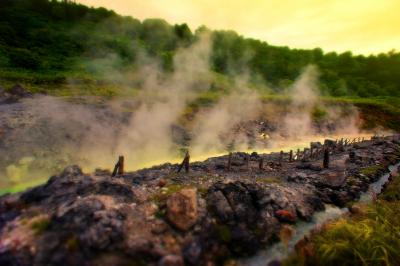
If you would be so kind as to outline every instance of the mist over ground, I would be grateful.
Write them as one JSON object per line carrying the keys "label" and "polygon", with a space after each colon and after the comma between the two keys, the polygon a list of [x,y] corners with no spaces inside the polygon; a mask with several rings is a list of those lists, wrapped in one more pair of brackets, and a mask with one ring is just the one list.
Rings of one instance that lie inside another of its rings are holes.
{"label": "mist over ground", "polygon": [[[2,161],[1,170],[6,177],[3,186],[26,179],[29,171],[30,176],[41,176],[54,173],[69,164],[79,164],[89,171],[99,168],[111,169],[118,155],[125,155],[127,169],[131,170],[163,163],[169,161],[178,163],[184,150],[189,150],[193,158],[202,158],[231,151],[263,150],[276,147],[276,141],[300,139],[317,135],[359,134],[360,121],[356,108],[348,104],[343,106],[326,104],[321,100],[318,85],[318,68],[313,65],[307,66],[291,87],[281,88],[287,100],[277,103],[264,99],[254,87],[254,81],[244,67],[241,72],[231,69],[234,76],[230,90],[222,94],[216,102],[202,107],[195,111],[190,112],[190,106],[200,95],[211,90],[216,76],[210,69],[211,44],[210,35],[205,34],[192,45],[180,48],[174,57],[174,71],[169,73],[162,72],[161,63],[141,53],[142,67],[126,72],[110,71],[108,79],[117,79],[130,85],[134,81],[141,86],[136,96],[129,98],[117,97],[108,100],[83,98],[67,99],[48,96],[36,96],[22,100],[16,104],[18,121],[13,116],[13,112],[3,113],[6,121],[17,124],[3,140],[5,159]],[[72,80],[69,85],[72,89],[74,85]]]}

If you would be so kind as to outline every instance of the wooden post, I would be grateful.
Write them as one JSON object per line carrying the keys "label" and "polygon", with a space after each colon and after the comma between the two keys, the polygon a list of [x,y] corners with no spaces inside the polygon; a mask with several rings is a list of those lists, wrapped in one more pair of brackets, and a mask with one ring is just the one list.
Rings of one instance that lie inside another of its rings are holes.
{"label": "wooden post", "polygon": [[124,173],[124,156],[119,156],[119,158],[116,164],[115,165],[114,169],[111,176],[114,177],[117,175],[123,175]]}
{"label": "wooden post", "polygon": [[259,164],[259,170],[263,170],[263,161],[264,161],[262,157],[260,157]]}
{"label": "wooden post", "polygon": [[296,160],[299,161],[300,159],[300,149],[297,149],[297,151]]}
{"label": "wooden post", "polygon": [[179,167],[177,172],[179,173],[182,169],[183,167],[185,168],[185,172],[188,173],[189,171],[190,156],[188,151],[187,151],[185,156],[180,166]]}
{"label": "wooden post", "polygon": [[123,175],[124,173],[124,156],[119,156],[119,162],[118,175]]}
{"label": "wooden post", "polygon": [[289,157],[289,162],[292,162],[293,160],[293,150],[290,150]]}
{"label": "wooden post", "polygon": [[227,170],[230,171],[231,169],[232,157],[232,153],[230,152],[228,156],[228,161]]}
{"label": "wooden post", "polygon": [[325,148],[324,153],[323,164],[323,168],[329,168],[329,148]]}

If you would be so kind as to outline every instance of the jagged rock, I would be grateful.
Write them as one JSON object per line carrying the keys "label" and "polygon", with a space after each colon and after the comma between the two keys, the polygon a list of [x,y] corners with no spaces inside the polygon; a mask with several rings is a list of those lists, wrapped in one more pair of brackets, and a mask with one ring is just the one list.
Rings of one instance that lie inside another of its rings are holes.
{"label": "jagged rock", "polygon": [[259,159],[260,157],[257,152],[252,152],[250,156],[250,159]]}
{"label": "jagged rock", "polygon": [[327,203],[331,203],[335,205],[340,207],[344,207],[345,206],[347,202],[351,201],[353,199],[346,191],[328,190],[326,193],[326,195],[329,199]]}
{"label": "jagged rock", "polygon": [[234,213],[229,203],[221,191],[216,191],[212,193],[209,193],[208,198],[208,203],[209,201],[211,207],[217,216],[222,222],[226,222],[230,221],[234,219]]}
{"label": "jagged rock", "polygon": [[162,178],[162,180],[161,178],[158,182],[158,186],[163,187],[167,184],[167,181],[166,180]]}
{"label": "jagged rock", "polygon": [[130,202],[134,201],[135,197],[135,196],[130,186],[125,184],[117,183],[114,182],[110,180],[103,180],[105,181],[97,182],[91,186],[85,186],[78,190],[77,193],[82,196],[93,194],[102,195],[107,195],[112,196],[116,199],[123,202]]}
{"label": "jagged rock", "polygon": [[232,228],[231,229],[231,237],[229,245],[231,247],[230,249],[234,252],[238,254],[247,254],[249,255],[254,254],[260,245],[259,241],[255,235],[243,222]]}
{"label": "jagged rock", "polygon": [[182,257],[177,255],[169,255],[165,256],[159,261],[158,266],[184,266],[184,263]]}
{"label": "jagged rock", "polygon": [[[306,182],[308,179],[308,175],[306,173],[298,172],[299,173],[294,173],[294,174],[287,177],[287,181],[291,182],[302,183]],[[304,168],[299,168],[302,169],[306,169]]]}
{"label": "jagged rock", "polygon": [[102,169],[96,168],[94,174],[97,176],[111,176],[111,174],[112,174],[110,170],[106,169]]}
{"label": "jagged rock", "polygon": [[83,186],[91,184],[93,182],[91,178],[83,174],[81,170],[78,166],[70,166],[65,168],[63,172],[59,175],[51,177],[45,185],[42,185],[27,191],[21,195],[21,199],[26,203],[30,203],[41,202],[42,200],[46,200],[48,204],[55,204],[68,201],[74,200],[78,195],[76,191]]}
{"label": "jagged rock", "polygon": [[314,212],[314,209],[312,205],[308,204],[305,202],[299,202],[295,204],[296,208],[296,213],[298,217],[306,221],[311,221],[312,216]]}
{"label": "jagged rock", "polygon": [[32,93],[31,93],[25,89],[22,85],[18,84],[15,84],[9,91],[9,93],[14,96],[21,98],[26,97],[31,97],[32,95]]}
{"label": "jagged rock", "polygon": [[191,227],[197,222],[198,215],[197,204],[197,190],[193,188],[185,188],[180,191],[175,193],[168,198],[167,203],[167,216],[169,221],[177,228],[184,231],[188,230]]}
{"label": "jagged rock", "polygon": [[124,214],[115,209],[107,210],[101,201],[92,197],[79,199],[71,205],[67,206],[61,206],[57,211],[54,218],[54,223],[56,227],[61,228],[75,234],[78,237],[79,241],[84,247],[99,250],[104,250],[114,242],[119,242],[123,237],[123,220],[126,218]]}
{"label": "jagged rock", "polygon": [[292,223],[296,222],[297,219],[295,214],[288,210],[278,210],[275,212],[275,216],[282,222],[285,222]]}
{"label": "jagged rock", "polygon": [[72,165],[65,168],[62,172],[60,176],[62,177],[69,176],[75,176],[82,175],[82,171],[80,167],[76,165]]}
{"label": "jagged rock", "polygon": [[336,141],[334,140],[329,139],[325,139],[324,141],[324,145],[330,148],[332,148],[336,146]]}
{"label": "jagged rock", "polygon": [[297,170],[298,169],[308,170],[307,169],[314,171],[321,171],[322,169],[322,167],[318,165],[316,165],[312,163],[307,162],[303,162],[296,166]]}
{"label": "jagged rock", "polygon": [[128,254],[133,257],[138,258],[146,257],[155,259],[159,260],[162,257],[167,255],[166,251],[160,246],[159,245],[155,245],[150,239],[146,239],[140,236],[134,237],[132,237],[126,236],[127,239],[125,240],[124,251],[127,255]]}
{"label": "jagged rock", "polygon": [[190,243],[185,244],[182,250],[182,252],[185,262],[186,262],[191,265],[198,265],[202,254],[202,246],[199,240],[195,240],[193,241],[188,242]]}
{"label": "jagged rock", "polygon": [[[209,191],[209,196],[207,200],[207,203],[210,208],[216,210],[219,217],[225,217],[229,219],[234,216],[234,221],[231,220],[231,222],[244,222],[250,224],[255,222],[257,218],[257,212],[254,199],[256,196],[256,191],[252,190],[249,186],[241,182],[237,182],[225,184],[221,183],[217,183],[212,186]],[[220,191],[225,199],[224,200],[221,195],[216,192]],[[218,201],[213,201],[213,199],[218,199]],[[232,217],[231,210],[234,214]],[[215,193],[218,195],[212,196]]]}
{"label": "jagged rock", "polygon": [[318,149],[322,147],[322,144],[319,142],[311,142],[310,145],[310,147],[314,149]]}
{"label": "jagged rock", "polygon": [[324,205],[322,200],[317,196],[313,196],[311,195],[306,197],[306,202],[311,205],[314,210],[317,211],[321,211],[325,209],[325,205]]}

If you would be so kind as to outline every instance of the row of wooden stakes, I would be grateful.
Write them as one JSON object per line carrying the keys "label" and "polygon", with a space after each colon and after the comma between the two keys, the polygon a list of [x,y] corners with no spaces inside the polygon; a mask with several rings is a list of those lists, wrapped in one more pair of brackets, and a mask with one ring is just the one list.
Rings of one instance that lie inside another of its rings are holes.
{"label": "row of wooden stakes", "polygon": [[[317,159],[323,154],[323,168],[329,168],[329,162],[330,152],[336,150],[341,150],[345,146],[365,141],[365,137],[361,137],[363,138],[343,139],[334,141],[333,147],[329,147],[326,143],[319,148],[305,148],[303,152],[298,149],[296,154],[294,154],[293,150],[290,150],[289,155],[288,161],[291,162],[307,159],[307,155],[309,159]],[[124,156],[119,156],[118,160],[116,164],[112,173],[112,177],[124,174]],[[190,170],[190,155],[188,151],[187,151],[184,158],[182,162],[179,166],[176,172],[180,173],[183,168],[187,174]],[[232,160],[233,154],[229,152],[227,165],[226,169],[230,171],[232,167]],[[258,160],[258,168],[263,171],[264,168],[264,160],[261,156]],[[279,166],[283,163],[284,152],[281,150],[279,158]],[[250,156],[248,153],[245,159],[248,168],[249,170]],[[375,135],[372,139],[377,137]]]}

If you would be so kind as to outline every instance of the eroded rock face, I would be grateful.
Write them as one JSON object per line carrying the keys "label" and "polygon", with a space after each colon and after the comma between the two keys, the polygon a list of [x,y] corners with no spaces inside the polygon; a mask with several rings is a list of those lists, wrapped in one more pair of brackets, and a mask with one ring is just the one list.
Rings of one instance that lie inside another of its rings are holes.
{"label": "eroded rock face", "polygon": [[168,198],[167,203],[167,216],[169,221],[177,228],[181,230],[186,231],[196,223],[198,217],[197,196],[197,190],[193,188],[185,188],[180,191],[175,193]]}

